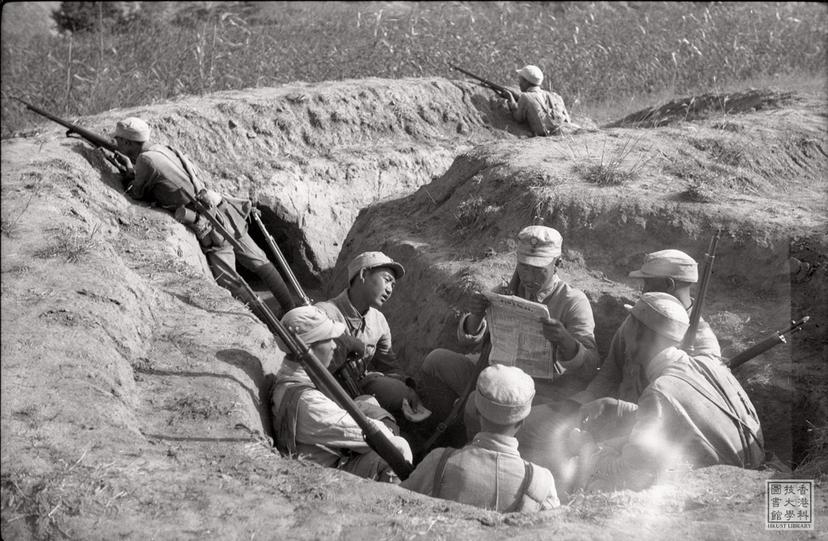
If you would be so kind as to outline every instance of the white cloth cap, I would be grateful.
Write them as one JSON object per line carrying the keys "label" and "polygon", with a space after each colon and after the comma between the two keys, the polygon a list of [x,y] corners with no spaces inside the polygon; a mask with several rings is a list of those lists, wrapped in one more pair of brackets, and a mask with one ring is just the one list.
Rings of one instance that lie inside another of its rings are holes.
{"label": "white cloth cap", "polygon": [[369,269],[379,267],[389,267],[393,272],[396,279],[400,279],[404,276],[405,271],[402,265],[396,262],[382,252],[375,251],[373,252],[364,252],[355,257],[348,266],[348,279],[350,283],[354,277],[363,269]]}
{"label": "white cloth cap", "polygon": [[281,321],[283,325],[294,332],[307,345],[341,336],[345,331],[346,327],[344,323],[333,322],[321,308],[314,306],[301,306],[288,311],[283,317]]}
{"label": "white cloth cap", "polygon": [[132,141],[141,142],[145,142],[149,139],[150,129],[146,122],[136,117],[128,117],[116,123],[115,137],[120,137]]}
{"label": "white cloth cap", "polygon": [[636,304],[631,309],[631,315],[647,327],[656,333],[677,342],[682,341],[689,327],[689,317],[685,308],[678,299],[666,293],[660,292],[649,292],[642,295]]}
{"label": "white cloth cap", "polygon": [[475,401],[478,411],[482,416],[494,423],[502,425],[509,425],[519,422],[529,415],[535,391],[534,382],[531,377],[518,367],[499,364],[495,364],[484,369],[479,375],[476,386]]}
{"label": "white cloth cap", "polygon": [[558,231],[552,228],[544,226],[528,226],[518,233],[517,262],[537,267],[546,267],[555,260],[555,258],[561,255],[562,243],[562,237]]}
{"label": "white cloth cap", "polygon": [[532,65],[527,65],[517,71],[517,74],[525,79],[530,83],[534,85],[540,85],[543,80],[543,74],[540,68],[536,66]]}
{"label": "white cloth cap", "polygon": [[679,250],[671,249],[667,249],[647,254],[640,270],[630,272],[629,276],[635,278],[668,277],[684,282],[691,283],[696,283],[698,280],[698,265],[696,261],[687,254]]}

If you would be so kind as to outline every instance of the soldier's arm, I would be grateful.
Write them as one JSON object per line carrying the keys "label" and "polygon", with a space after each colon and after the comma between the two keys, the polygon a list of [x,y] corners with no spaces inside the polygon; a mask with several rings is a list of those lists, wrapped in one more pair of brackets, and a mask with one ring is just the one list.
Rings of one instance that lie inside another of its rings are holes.
{"label": "soldier's arm", "polygon": [[608,353],[595,376],[590,382],[586,389],[574,395],[571,399],[583,404],[602,397],[616,397],[618,393],[618,388],[623,378],[623,366],[625,355],[625,347],[624,330],[628,320],[625,320],[613,336]]}
{"label": "soldier's arm", "polygon": [[134,177],[128,182],[127,191],[134,199],[144,199],[151,187],[155,179],[158,177],[159,173],[153,162],[146,155],[142,154],[137,159],[134,168]]}
{"label": "soldier's arm", "polygon": [[563,322],[566,329],[577,342],[577,348],[575,354],[569,359],[561,361],[561,365],[569,371],[573,371],[582,378],[592,378],[597,372],[600,358],[594,336],[594,320],[592,310],[586,295],[580,294],[572,302],[564,318]]}
{"label": "soldier's arm", "polygon": [[431,451],[417,466],[407,479],[400,484],[400,487],[430,496],[434,494],[434,483],[435,471],[445,448],[438,448]]}
{"label": "soldier's arm", "polygon": [[528,102],[528,98],[522,94],[518,100],[515,108],[511,110],[513,119],[518,122],[522,122],[526,121],[527,116]]}
{"label": "soldier's arm", "polygon": [[296,441],[312,445],[322,445],[334,448],[347,448],[359,453],[366,453],[371,449],[365,441],[362,430],[348,413],[316,389],[304,392],[298,404],[296,434]]}

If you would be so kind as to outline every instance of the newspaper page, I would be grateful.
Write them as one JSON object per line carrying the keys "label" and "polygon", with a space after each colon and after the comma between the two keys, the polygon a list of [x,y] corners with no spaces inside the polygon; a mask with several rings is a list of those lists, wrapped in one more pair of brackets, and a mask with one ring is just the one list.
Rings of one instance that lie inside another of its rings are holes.
{"label": "newspaper page", "polygon": [[552,380],[556,375],[555,366],[555,354],[553,346],[543,335],[542,326],[539,320],[544,317],[549,317],[548,309],[545,305],[523,299],[519,297],[486,292],[485,295],[491,303],[486,313],[488,328],[491,336],[492,348],[490,355],[490,363],[498,363],[517,366],[533,377]]}

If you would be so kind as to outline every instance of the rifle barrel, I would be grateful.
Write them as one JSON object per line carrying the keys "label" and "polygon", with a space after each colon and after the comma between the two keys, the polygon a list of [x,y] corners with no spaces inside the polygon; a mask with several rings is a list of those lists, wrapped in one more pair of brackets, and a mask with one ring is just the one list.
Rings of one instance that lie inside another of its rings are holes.
{"label": "rifle barrel", "polygon": [[785,335],[795,333],[801,331],[803,326],[810,318],[810,316],[805,316],[798,321],[793,321],[789,327],[783,330],[777,331],[753,346],[731,358],[727,363],[728,367],[732,370],[751,360],[757,356],[782,343],[786,343]]}
{"label": "rifle barrel", "polygon": [[282,272],[286,275],[291,286],[300,298],[306,307],[312,304],[310,299],[305,293],[292,270],[288,264],[284,256],[276,243],[261,221],[257,212],[252,212],[253,219],[263,234],[268,245],[273,253]]}
{"label": "rifle barrel", "polygon": [[[283,343],[296,357],[306,369],[314,384],[322,390],[326,390],[350,415],[363,431],[366,443],[386,461],[400,479],[405,480],[413,470],[413,467],[385,435],[381,430],[376,427],[360,409],[329,371],[316,357],[310,349],[301,339],[285,328],[247,283],[234,269],[227,269],[243,286],[265,318],[265,322],[271,332],[280,339]],[[235,247],[240,246],[238,242],[217,219],[207,212],[202,203],[182,189],[181,193],[208,219],[216,230]]]}
{"label": "rifle barrel", "polygon": [[12,97],[16,100],[23,104],[30,110],[67,128],[66,136],[69,137],[73,132],[97,147],[105,148],[110,151],[117,151],[117,146],[112,140],[107,137],[99,135],[91,131],[69,122],[25,101],[18,97]]}
{"label": "rifle barrel", "polygon": [[695,304],[689,318],[689,326],[680,346],[684,351],[689,351],[694,343],[701,315],[701,310],[706,296],[716,252],[721,233],[721,229],[717,229],[710,243],[706,256],[705,264],[699,284],[699,288]]}

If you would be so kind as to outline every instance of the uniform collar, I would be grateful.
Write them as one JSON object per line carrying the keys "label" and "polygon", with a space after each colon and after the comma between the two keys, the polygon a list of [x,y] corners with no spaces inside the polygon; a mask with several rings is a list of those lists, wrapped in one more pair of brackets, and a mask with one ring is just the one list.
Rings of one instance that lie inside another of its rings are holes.
{"label": "uniform collar", "polygon": [[552,278],[548,285],[542,289],[537,292],[536,298],[528,299],[534,302],[542,303],[548,297],[555,292],[555,291],[562,283],[561,279],[557,273],[554,274]]}
{"label": "uniform collar", "polygon": [[518,449],[518,440],[514,437],[488,432],[478,432],[472,440],[471,445],[492,451],[520,456]]}
{"label": "uniform collar", "polygon": [[278,380],[288,380],[306,383],[313,383],[303,366],[297,362],[285,357],[275,376]]}
{"label": "uniform collar", "polygon": [[346,320],[351,331],[359,331],[364,329],[365,325],[365,318],[372,308],[370,307],[366,310],[365,314],[361,314],[352,303],[348,294],[348,290],[347,288],[332,300],[332,302],[343,315]]}

